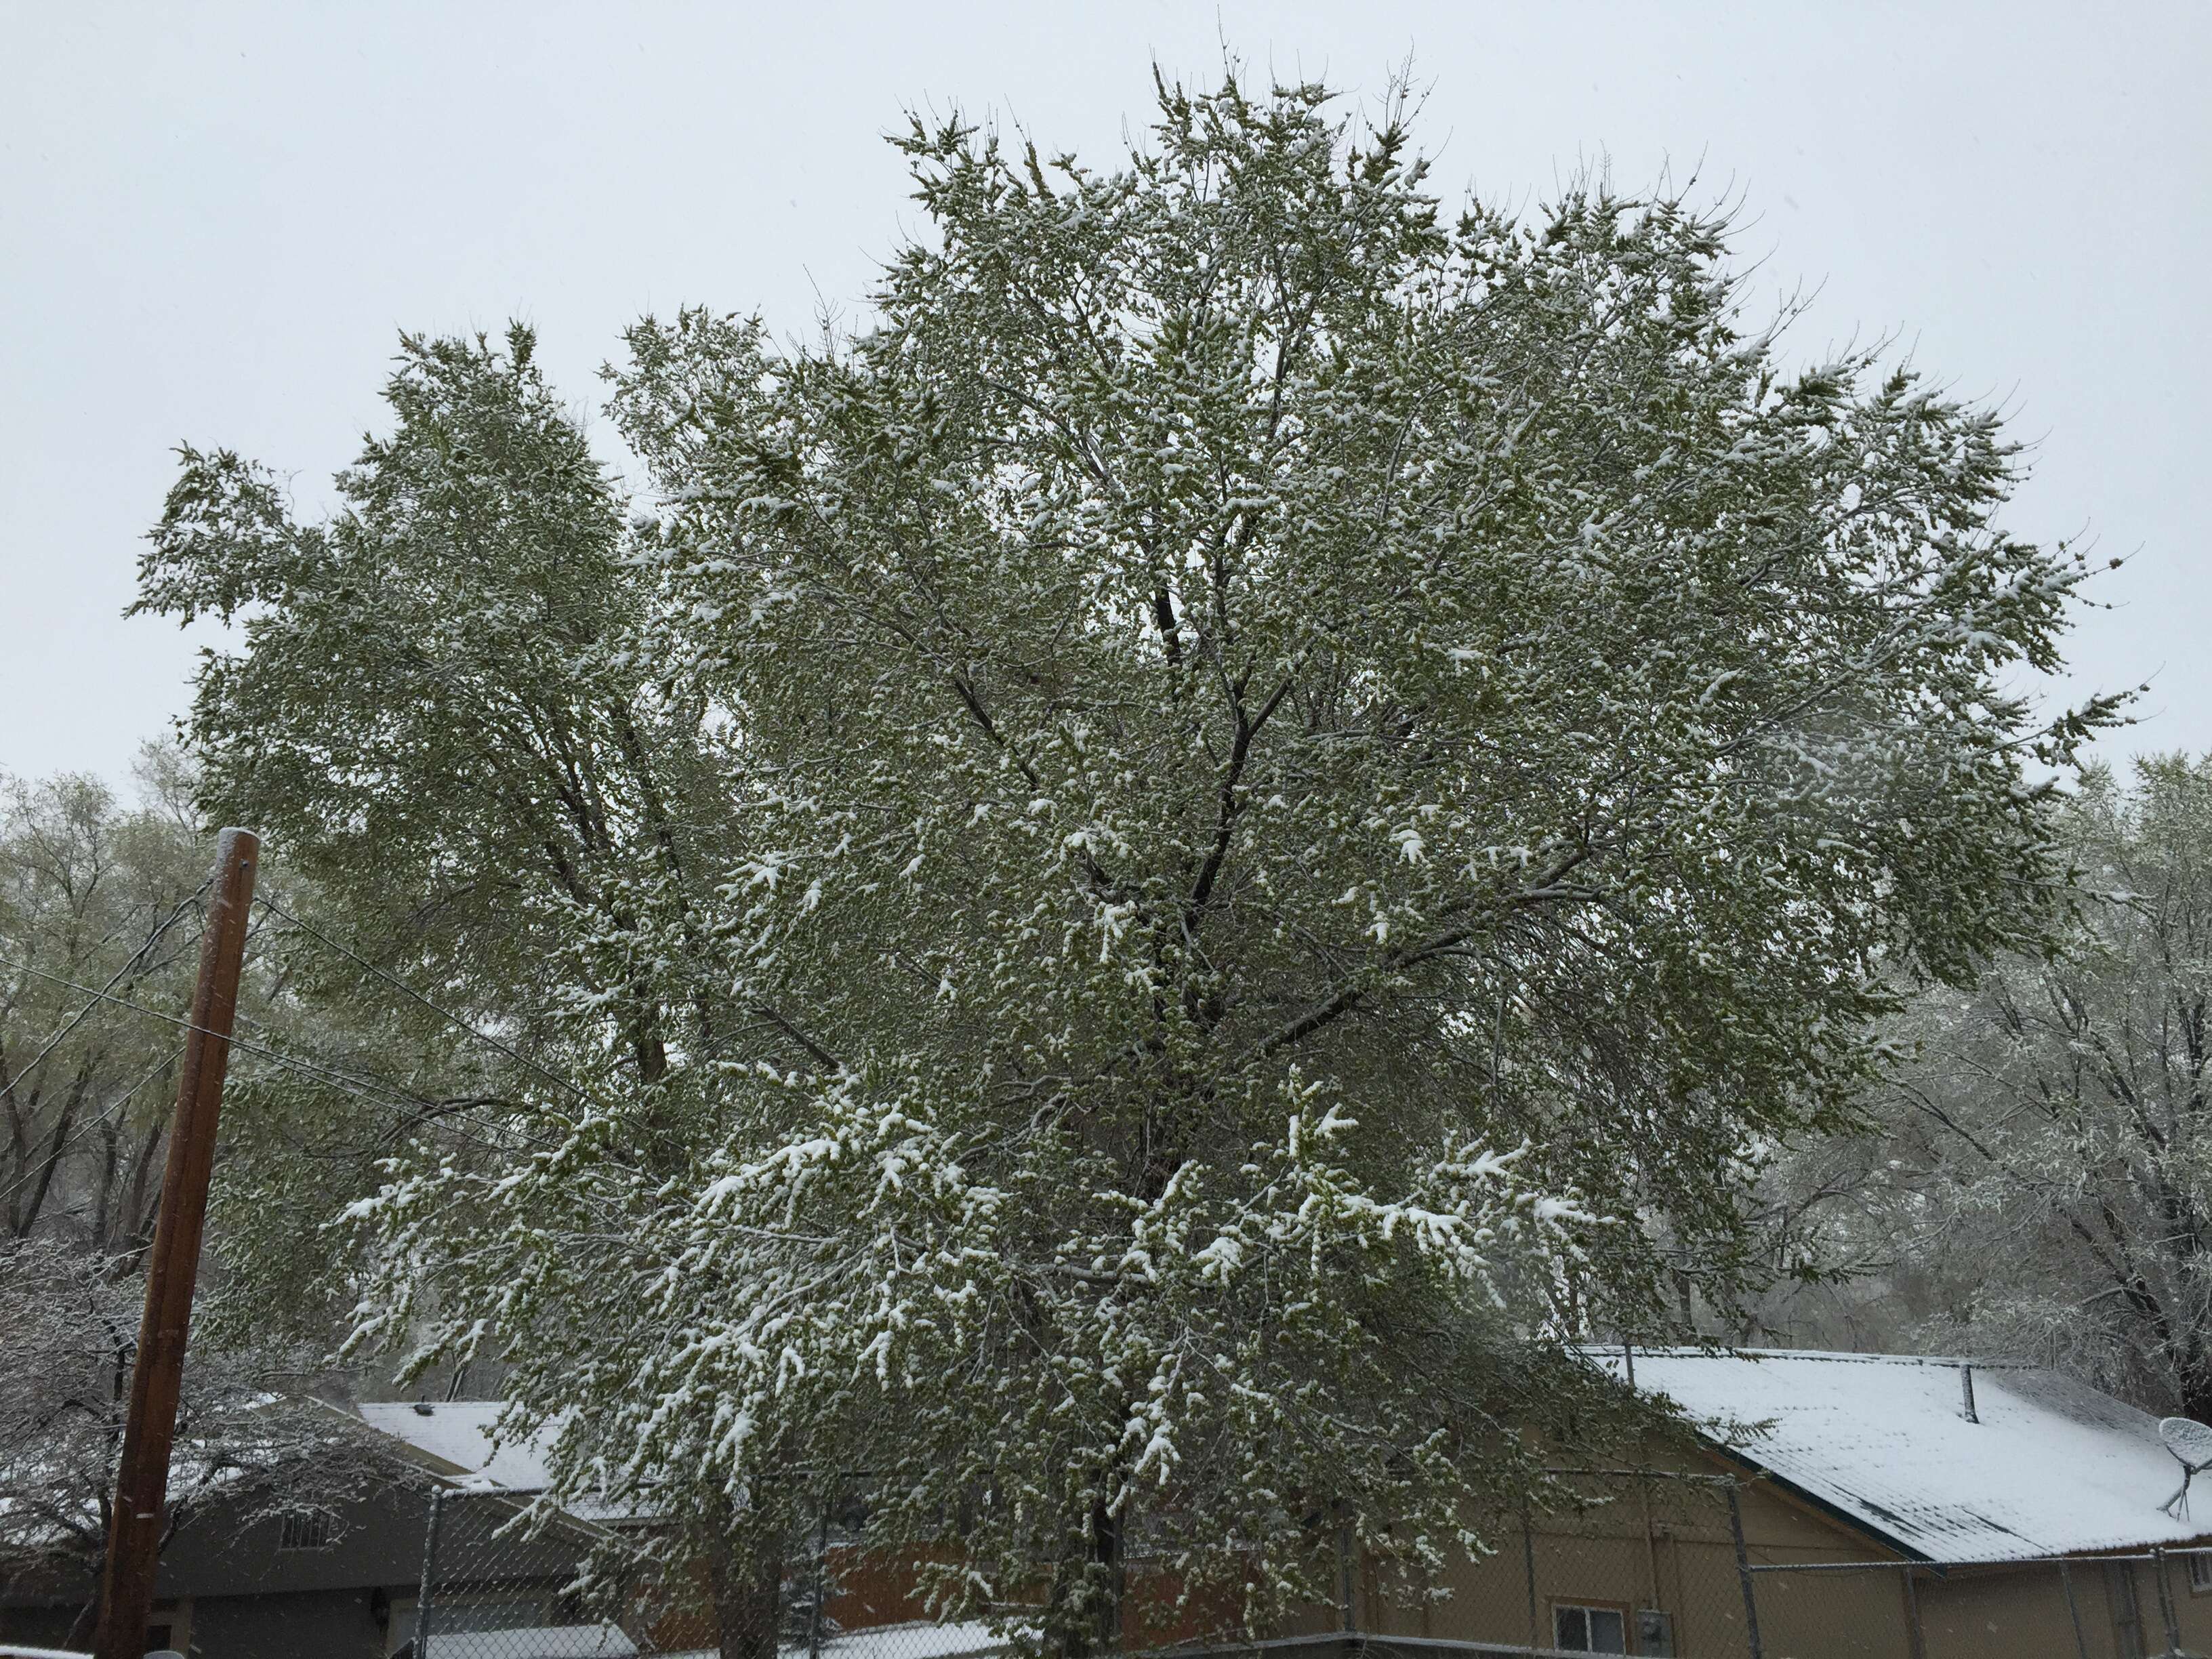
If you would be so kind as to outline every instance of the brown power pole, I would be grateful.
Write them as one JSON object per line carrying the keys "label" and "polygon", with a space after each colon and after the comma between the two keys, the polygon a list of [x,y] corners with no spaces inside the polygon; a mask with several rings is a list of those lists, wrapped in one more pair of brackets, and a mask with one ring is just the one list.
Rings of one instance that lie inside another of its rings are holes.
{"label": "brown power pole", "polygon": [[221,831],[155,1237],[148,1256],[144,1306],[112,1508],[94,1641],[95,1659],[143,1659],[153,1598],[170,1459],[204,1221],[222,1092],[234,1023],[259,844],[253,832],[234,828]]}

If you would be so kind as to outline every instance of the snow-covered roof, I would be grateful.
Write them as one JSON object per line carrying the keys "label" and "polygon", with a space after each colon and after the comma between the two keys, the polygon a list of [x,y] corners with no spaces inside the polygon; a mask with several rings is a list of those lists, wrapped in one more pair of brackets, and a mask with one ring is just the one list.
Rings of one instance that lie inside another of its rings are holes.
{"label": "snow-covered roof", "polygon": [[516,1492],[536,1492],[550,1483],[545,1453],[553,1432],[543,1430],[527,1443],[508,1443],[494,1449],[494,1431],[503,1404],[498,1401],[366,1403],[357,1408],[368,1425],[410,1445],[445,1467],[441,1472],[477,1476],[485,1484]]}
{"label": "snow-covered roof", "polygon": [[[1638,1392],[1668,1396],[1710,1438],[1911,1555],[1941,1563],[1988,1561],[2188,1542],[2212,1533],[2212,1476],[2194,1496],[2199,1519],[2170,1517],[2162,1508],[2181,1485],[2181,1468],[2160,1442],[2155,1419],[2096,1391],[2038,1367],[1972,1364],[1975,1421],[1965,1416],[1961,1360],[1791,1351],[1711,1352],[1637,1347],[1632,1358]],[[1626,1369],[1622,1350],[1590,1347],[1588,1357],[1619,1377]]]}
{"label": "snow-covered roof", "polygon": [[[830,1659],[949,1659],[999,1652],[1010,1645],[1009,1638],[981,1621],[950,1622],[915,1621],[840,1632],[824,1642],[821,1651]],[[782,1650],[793,1659],[808,1652],[805,1644]]]}
{"label": "snow-covered roof", "polygon": [[[356,1408],[368,1425],[415,1449],[440,1473],[453,1476],[463,1488],[537,1494],[551,1483],[547,1455],[558,1424],[542,1428],[526,1442],[508,1441],[495,1446],[495,1431],[504,1403],[494,1401],[461,1401],[444,1402],[384,1402],[362,1404]],[[583,1500],[562,1505],[567,1512],[587,1522],[617,1522],[650,1518],[625,1505]]]}

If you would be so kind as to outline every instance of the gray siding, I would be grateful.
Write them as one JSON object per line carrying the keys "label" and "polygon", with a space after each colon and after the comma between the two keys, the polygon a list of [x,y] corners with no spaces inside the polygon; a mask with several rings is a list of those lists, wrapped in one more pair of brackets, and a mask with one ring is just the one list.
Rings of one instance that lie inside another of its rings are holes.
{"label": "gray siding", "polygon": [[[157,1575],[157,1601],[191,1601],[192,1644],[212,1659],[384,1655],[392,1640],[372,1616],[374,1592],[401,1606],[400,1622],[407,1625],[420,1581],[429,1499],[428,1491],[381,1486],[339,1508],[331,1544],[314,1549],[283,1549],[281,1523],[274,1516],[246,1520],[236,1507],[216,1505],[197,1511],[165,1551]],[[468,1601],[471,1592],[525,1595],[543,1601],[549,1621],[556,1605],[553,1592],[572,1577],[588,1545],[582,1531],[558,1532],[539,1540],[492,1536],[516,1511],[506,1504],[473,1498],[447,1504],[441,1523],[440,1594]],[[35,1645],[57,1645],[92,1591],[90,1582],[19,1586],[0,1598],[0,1636]]]}
{"label": "gray siding", "polygon": [[368,1592],[334,1589],[208,1599],[194,1603],[191,1636],[195,1648],[212,1659],[382,1659],[386,1651],[386,1632],[372,1619]]}
{"label": "gray siding", "polygon": [[280,1549],[281,1524],[271,1516],[241,1524],[234,1511],[205,1510],[181,1530],[164,1553],[157,1577],[157,1595],[203,1597],[280,1594],[412,1584],[420,1577],[428,1495],[421,1492],[390,1488],[365,1494],[335,1511],[334,1542],[324,1549]]}

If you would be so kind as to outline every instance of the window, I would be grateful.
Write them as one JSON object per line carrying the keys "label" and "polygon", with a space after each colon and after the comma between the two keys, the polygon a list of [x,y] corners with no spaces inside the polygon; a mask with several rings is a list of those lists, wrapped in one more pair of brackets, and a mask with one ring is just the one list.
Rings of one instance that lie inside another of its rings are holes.
{"label": "window", "polygon": [[296,1510],[285,1512],[281,1517],[278,1548],[283,1551],[319,1550],[328,1547],[334,1540],[335,1528],[332,1516],[326,1511]]}
{"label": "window", "polygon": [[2212,1552],[2195,1551],[2186,1554],[2189,1587],[2193,1594],[2212,1593]]}
{"label": "window", "polygon": [[1573,1604],[1554,1603],[1554,1647],[1568,1652],[1626,1654],[1626,1618],[1622,1608]]}

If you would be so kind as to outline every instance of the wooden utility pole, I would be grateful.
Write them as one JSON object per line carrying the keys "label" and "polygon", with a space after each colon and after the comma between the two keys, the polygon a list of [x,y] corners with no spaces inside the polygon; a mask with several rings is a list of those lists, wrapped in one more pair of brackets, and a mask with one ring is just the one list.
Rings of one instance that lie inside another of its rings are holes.
{"label": "wooden utility pole", "polygon": [[94,1646],[95,1659],[141,1659],[145,1653],[182,1373],[202,1240],[222,1093],[234,1018],[259,843],[253,832],[234,828],[221,831],[155,1235],[147,1260],[145,1298],[101,1581]]}

